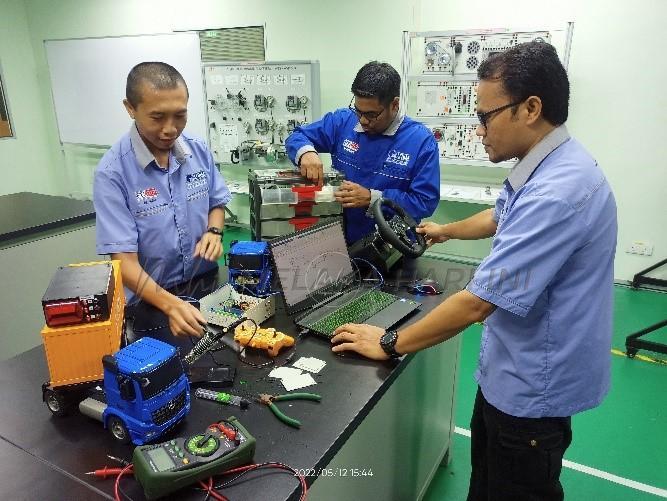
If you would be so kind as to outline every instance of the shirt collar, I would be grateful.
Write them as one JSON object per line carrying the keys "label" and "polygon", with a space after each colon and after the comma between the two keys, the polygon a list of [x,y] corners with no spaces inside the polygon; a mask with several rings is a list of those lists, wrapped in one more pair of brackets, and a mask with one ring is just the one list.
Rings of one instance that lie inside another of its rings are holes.
{"label": "shirt collar", "polygon": [[570,138],[570,136],[565,125],[561,125],[550,132],[527,153],[526,156],[515,164],[508,175],[507,180],[515,192],[524,185],[541,162],[553,151]]}
{"label": "shirt collar", "polygon": [[[154,156],[150,151],[139,134],[136,125],[134,121],[130,129],[130,139],[132,147],[134,151],[137,162],[142,169],[145,169],[151,162],[155,161],[156,165],[159,165]],[[179,136],[175,142],[171,152],[179,165],[183,164],[187,156],[191,156],[192,154],[190,149],[181,136]]]}
{"label": "shirt collar", "polygon": [[[402,123],[405,117],[404,114],[397,113],[396,116],[389,126],[381,135],[391,136],[395,135],[398,129]],[[354,128],[354,131],[357,132],[363,133],[364,131],[359,121]]]}

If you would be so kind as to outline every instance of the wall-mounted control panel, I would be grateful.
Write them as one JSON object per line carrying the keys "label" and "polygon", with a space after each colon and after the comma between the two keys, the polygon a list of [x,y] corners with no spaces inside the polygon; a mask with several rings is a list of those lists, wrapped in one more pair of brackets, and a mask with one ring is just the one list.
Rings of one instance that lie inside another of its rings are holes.
{"label": "wall-mounted control panel", "polygon": [[212,64],[204,66],[206,96],[208,108],[209,140],[215,160],[221,164],[236,164],[253,160],[271,164],[286,159],[284,140],[298,126],[320,118],[320,94],[319,63],[315,61],[296,62],[276,62],[232,64]]}

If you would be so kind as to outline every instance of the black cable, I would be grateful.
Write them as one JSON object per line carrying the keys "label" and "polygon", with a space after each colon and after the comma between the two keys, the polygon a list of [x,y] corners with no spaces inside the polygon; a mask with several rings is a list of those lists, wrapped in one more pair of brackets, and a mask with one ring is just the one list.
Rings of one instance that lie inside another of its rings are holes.
{"label": "black cable", "polygon": [[119,493],[130,501],[135,501],[122,489],[121,484],[119,481],[118,487]]}
{"label": "black cable", "polygon": [[133,327],[133,333],[143,333],[155,331],[169,328],[169,325],[160,325],[162,326],[153,327],[145,329],[134,329]]}
{"label": "black cable", "polygon": [[251,472],[262,468],[273,467],[278,467],[285,470],[290,471],[296,476],[298,476],[298,472],[290,466],[283,463],[277,462],[266,462],[253,465],[253,467],[248,469],[245,471],[238,474],[234,477],[229,480],[218,485],[213,486],[214,489],[219,490],[227,487],[238,480],[238,479]]}
{"label": "black cable", "polygon": [[244,360],[241,355],[245,354],[247,347],[251,342],[254,337],[258,331],[259,327],[257,323],[251,318],[247,318],[245,319],[253,323],[254,329],[253,333],[247,343],[241,348],[237,354],[237,357],[239,361],[255,368],[263,368],[268,366],[274,364],[274,360],[272,359],[262,364],[257,364]]}
{"label": "black cable", "polygon": [[[134,324],[135,318],[133,318],[133,333],[143,333],[155,331],[169,328],[169,324],[162,325],[145,329],[135,329]],[[180,299],[189,303],[199,303],[199,300],[189,296],[175,296]]]}
{"label": "black cable", "polygon": [[[225,345],[218,341],[219,347],[214,349],[208,350],[208,354],[209,354],[214,364],[219,367],[223,366],[227,367],[227,364],[219,362],[216,358],[215,359],[214,353],[221,351],[225,349]],[[192,337],[193,336],[187,336],[190,341],[193,348],[194,348],[195,344],[195,342]]]}

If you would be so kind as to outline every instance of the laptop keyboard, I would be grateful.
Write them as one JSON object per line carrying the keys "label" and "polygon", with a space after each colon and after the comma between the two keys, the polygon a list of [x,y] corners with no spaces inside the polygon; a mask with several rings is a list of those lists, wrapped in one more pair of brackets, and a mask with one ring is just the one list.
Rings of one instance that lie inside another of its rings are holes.
{"label": "laptop keyboard", "polygon": [[310,325],[307,327],[316,332],[331,337],[336,328],[346,323],[362,323],[380,311],[396,301],[396,296],[377,290],[370,290]]}

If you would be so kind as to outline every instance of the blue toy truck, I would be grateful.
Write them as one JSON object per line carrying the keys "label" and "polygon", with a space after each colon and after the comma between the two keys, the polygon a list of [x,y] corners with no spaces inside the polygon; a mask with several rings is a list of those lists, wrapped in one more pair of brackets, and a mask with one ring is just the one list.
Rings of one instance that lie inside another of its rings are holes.
{"label": "blue toy truck", "polygon": [[[116,440],[122,443],[132,443],[140,445],[156,440],[185,417],[190,410],[190,397],[189,384],[176,348],[168,344],[145,336],[112,355],[106,355],[102,358],[103,372],[103,390],[89,388],[101,381],[86,384],[89,395],[79,403],[79,410],[84,414],[102,422]],[[43,398],[51,412],[58,416],[64,414],[72,394],[81,395],[82,385],[74,385],[70,388],[65,387],[51,388],[45,384],[43,388]]]}
{"label": "blue toy truck", "polygon": [[271,281],[272,273],[268,243],[263,241],[233,241],[228,252],[228,282],[238,293],[261,297],[268,295],[271,291]]}

